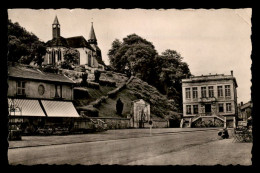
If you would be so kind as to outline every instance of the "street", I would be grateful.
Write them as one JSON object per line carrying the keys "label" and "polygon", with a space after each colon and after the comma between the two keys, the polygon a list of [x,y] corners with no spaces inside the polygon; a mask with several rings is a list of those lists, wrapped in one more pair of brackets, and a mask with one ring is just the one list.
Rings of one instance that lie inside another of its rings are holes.
{"label": "street", "polygon": [[77,164],[88,165],[99,164],[104,165],[108,164],[131,165],[190,165],[194,164],[203,165],[212,165],[219,164],[226,165],[230,164],[251,165],[251,153],[252,143],[237,143],[233,142],[232,135],[230,139],[220,140],[217,134],[219,129],[178,129],[169,128],[167,129],[153,129],[151,135],[148,129],[138,129],[110,130],[102,133],[62,136],[23,137],[23,141],[11,141],[8,153],[10,165],[23,164],[23,165],[46,164]]}

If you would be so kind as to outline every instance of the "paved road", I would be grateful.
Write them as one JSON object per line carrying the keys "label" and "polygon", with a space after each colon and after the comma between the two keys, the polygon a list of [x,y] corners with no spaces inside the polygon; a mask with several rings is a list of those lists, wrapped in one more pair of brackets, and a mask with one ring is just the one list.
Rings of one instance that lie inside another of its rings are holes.
{"label": "paved road", "polygon": [[[82,142],[74,139],[74,143],[67,144],[57,143],[54,145],[50,145],[34,147],[26,147],[9,149],[8,153],[9,157],[9,164],[16,164],[32,165],[37,164],[81,164],[85,165],[100,164],[104,165],[105,164],[136,165],[141,164],[147,165],[151,164],[160,165],[167,164],[167,165],[195,163],[191,161],[200,156],[195,154],[198,150],[207,152],[213,145],[210,155],[203,156],[204,159],[213,159],[213,161],[208,163],[213,165],[221,162],[215,158],[217,157],[209,157],[219,152],[213,148],[219,146],[218,144],[214,144],[214,141],[219,142],[216,130],[184,132],[168,131],[158,129],[153,131],[154,132],[152,136],[149,135],[149,130],[146,129],[142,130],[134,130],[108,131],[102,134],[92,134],[92,140],[87,141],[84,137],[87,136],[91,138],[90,135],[81,135]],[[250,148],[244,152],[242,152],[240,157],[251,153],[250,144],[244,148]],[[249,156],[247,156],[247,160],[241,159],[238,164],[250,164],[248,161]],[[231,164],[237,164],[235,160],[229,158]],[[67,136],[67,138],[75,138],[75,136]],[[202,160],[200,158],[201,162],[194,164],[201,164]],[[220,152],[220,153],[229,154],[226,152]],[[221,146],[217,149],[221,151]],[[223,159],[219,155],[219,159]],[[184,150],[185,155],[182,154]],[[231,141],[230,144],[234,144]],[[187,150],[191,150],[188,153]]]}

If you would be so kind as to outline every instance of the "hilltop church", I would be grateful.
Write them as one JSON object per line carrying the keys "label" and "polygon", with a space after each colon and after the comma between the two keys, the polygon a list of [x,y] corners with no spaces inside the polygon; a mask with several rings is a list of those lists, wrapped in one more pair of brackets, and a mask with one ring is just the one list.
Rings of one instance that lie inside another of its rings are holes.
{"label": "hilltop church", "polygon": [[52,40],[47,41],[46,44],[47,48],[47,52],[44,58],[44,62],[42,63],[45,65],[50,64],[52,65],[61,63],[64,59],[64,57],[63,53],[66,48],[73,48],[77,50],[79,55],[79,60],[78,65],[83,65],[88,69],[99,69],[104,70],[105,65],[102,59],[101,51],[99,47],[98,46],[96,36],[94,31],[93,22],[92,23],[88,41],[82,36],[77,36],[73,37],[65,38],[60,35],[60,31],[61,27],[57,17],[57,15],[52,25]]}

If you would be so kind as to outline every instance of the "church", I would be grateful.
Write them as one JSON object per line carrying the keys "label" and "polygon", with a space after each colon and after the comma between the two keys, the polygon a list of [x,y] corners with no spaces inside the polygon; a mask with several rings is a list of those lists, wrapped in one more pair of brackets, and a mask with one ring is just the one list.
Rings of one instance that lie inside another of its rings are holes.
{"label": "church", "polygon": [[82,36],[78,36],[66,38],[62,37],[60,33],[61,27],[61,26],[58,20],[57,16],[56,16],[52,25],[52,40],[47,41],[46,44],[47,48],[47,52],[45,56],[44,55],[44,60],[43,65],[56,65],[64,61],[64,52],[66,48],[72,48],[78,51],[79,61],[77,65],[81,65],[85,66],[86,69],[97,69],[104,70],[105,66],[104,61],[103,63],[101,51],[97,43],[97,39],[94,31],[93,22],[92,23],[91,27],[88,41]]}

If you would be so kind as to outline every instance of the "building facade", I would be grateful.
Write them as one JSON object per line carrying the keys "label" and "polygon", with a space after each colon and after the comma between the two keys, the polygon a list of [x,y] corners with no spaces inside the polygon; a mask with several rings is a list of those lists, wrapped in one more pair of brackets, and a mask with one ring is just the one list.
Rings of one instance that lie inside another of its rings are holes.
{"label": "building facade", "polygon": [[181,122],[181,127],[189,127],[196,126],[199,122],[204,125],[208,123],[212,124],[208,126],[214,126],[223,124],[224,127],[236,127],[237,107],[237,83],[232,70],[230,75],[218,75],[194,76],[187,79],[182,79],[183,111],[183,118]]}
{"label": "building facade", "polygon": [[62,37],[61,34],[60,29],[61,31],[61,26],[58,20],[57,15],[52,25],[52,40],[47,41],[46,44],[47,48],[47,52],[45,56],[44,55],[44,60],[43,65],[45,65],[52,64],[50,65],[60,64],[63,60],[64,62],[64,53],[67,48],[71,48],[76,49],[78,53],[79,61],[77,65],[83,65],[88,69],[92,69],[92,68],[104,70],[105,65],[103,61],[102,60],[102,56],[100,48],[98,46],[97,39],[94,30],[93,23],[92,23],[88,41],[82,36],[78,36],[66,38]]}
{"label": "building facade", "polygon": [[147,127],[149,126],[148,122],[150,121],[150,104],[146,102],[142,99],[140,99],[131,102],[131,117],[130,124],[131,122],[131,127],[138,128],[142,128]]}
{"label": "building facade", "polygon": [[252,101],[249,101],[246,103],[244,105],[242,101],[238,106],[238,116],[239,120],[244,122],[244,123],[248,124],[248,122],[250,122],[252,118],[252,109],[253,105]]}
{"label": "building facade", "polygon": [[8,86],[9,84],[8,93],[8,106],[10,123],[18,124],[23,131],[28,131],[28,129],[32,129],[36,130],[39,126],[43,126],[47,121],[53,118],[57,120],[57,118],[65,118],[80,117],[75,108],[72,102],[73,100],[73,86],[75,83],[67,77],[61,74],[47,73],[35,68],[27,66],[21,65],[14,65],[8,67]]}

